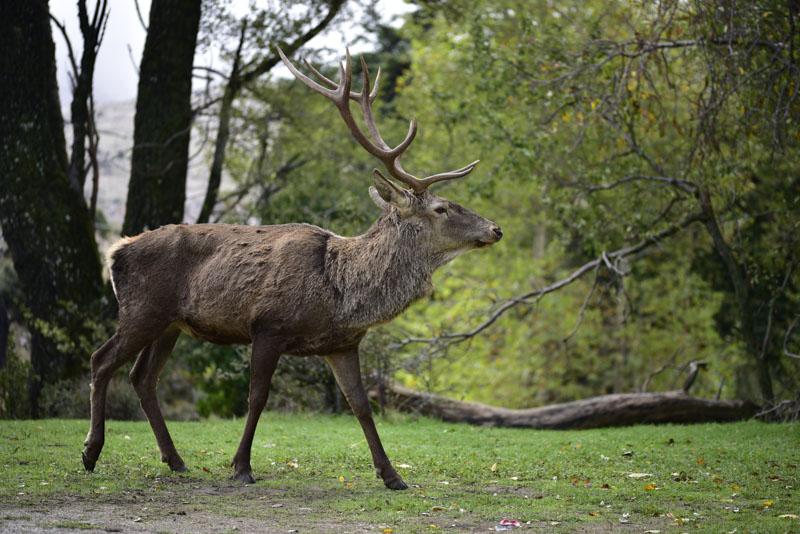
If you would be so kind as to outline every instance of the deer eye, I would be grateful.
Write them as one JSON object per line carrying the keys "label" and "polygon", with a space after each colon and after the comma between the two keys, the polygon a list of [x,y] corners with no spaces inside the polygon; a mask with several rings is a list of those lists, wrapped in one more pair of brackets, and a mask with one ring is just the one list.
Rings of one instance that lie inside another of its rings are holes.
{"label": "deer eye", "polygon": [[447,209],[445,207],[439,206],[434,209],[435,213],[440,214],[445,214],[447,213]]}

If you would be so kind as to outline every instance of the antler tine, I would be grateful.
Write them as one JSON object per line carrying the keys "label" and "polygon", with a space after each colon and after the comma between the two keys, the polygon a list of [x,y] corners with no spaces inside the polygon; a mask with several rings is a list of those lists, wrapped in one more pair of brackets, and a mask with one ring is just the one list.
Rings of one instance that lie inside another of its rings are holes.
{"label": "antler tine", "polygon": [[436,174],[419,180],[424,186],[426,188],[436,182],[463,177],[470,173],[481,160],[477,160],[462,168],[449,172]]}
{"label": "antler tine", "polygon": [[[374,87],[372,91],[369,96],[370,103],[373,102],[377,95],[382,75],[382,71],[379,66],[376,75]],[[363,55],[362,58],[363,61]]]}
{"label": "antler tine", "polygon": [[[337,89],[338,85],[316,69],[315,67],[304,58],[303,62],[308,69],[319,79],[322,84],[333,90]],[[382,74],[381,68],[379,67],[376,75],[375,84],[369,96],[370,103],[373,102],[377,95]],[[350,91],[350,99],[358,102],[361,94]],[[362,65],[363,63],[363,56],[362,59]]]}
{"label": "antler tine", "polygon": [[330,89],[336,90],[338,87],[336,83],[329,79],[316,69],[303,57],[303,61],[306,67],[325,85]]}
{"label": "antler tine", "polygon": [[330,99],[335,95],[335,91],[330,90],[323,87],[302,73],[297,69],[293,65],[284,54],[282,50],[278,47],[277,49],[280,56],[285,65],[295,77],[313,90]]}
{"label": "antler tine", "polygon": [[[279,55],[292,74],[302,82],[334,103],[355,139],[371,154],[381,160],[391,176],[411,188],[415,193],[420,194],[435,182],[462,177],[471,172],[478,162],[478,160],[458,170],[437,174],[421,179],[417,178],[403,169],[400,159],[416,136],[417,130],[417,117],[411,119],[408,132],[404,140],[393,149],[383,139],[376,124],[372,110],[372,105],[377,95],[382,73],[380,67],[376,75],[374,88],[370,91],[370,76],[364,57],[360,57],[364,82],[360,92],[351,92],[352,76],[352,65],[349,49],[346,50],[346,62],[339,62],[339,83],[334,82],[326,77],[304,59],[305,66],[321,81],[316,82],[296,69],[284,54],[282,50],[278,48]],[[359,103],[371,140],[362,131],[354,119],[350,110],[349,99]]]}
{"label": "antler tine", "polygon": [[[363,117],[372,137],[373,141],[385,150],[390,150],[389,145],[383,140],[373,116],[371,105],[374,99],[370,90],[370,75],[365,61],[362,55],[360,59],[361,63],[363,78],[363,85],[362,90],[357,99],[361,107]],[[377,96],[377,90],[373,93]]]}

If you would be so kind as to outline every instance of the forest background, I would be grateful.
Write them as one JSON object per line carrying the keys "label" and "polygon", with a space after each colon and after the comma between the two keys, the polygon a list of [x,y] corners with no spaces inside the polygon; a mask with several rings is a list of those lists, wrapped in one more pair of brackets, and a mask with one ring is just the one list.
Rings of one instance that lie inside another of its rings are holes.
{"label": "forest background", "polygon": [[[376,114],[385,138],[398,142],[415,115],[421,130],[403,165],[414,172],[437,172],[482,159],[470,178],[442,185],[435,191],[496,221],[504,228],[504,241],[489,250],[470,253],[437,272],[435,292],[363,341],[364,373],[371,385],[391,377],[413,388],[510,408],[532,407],[608,393],[678,389],[691,360],[707,364],[693,388],[695,396],[750,399],[781,417],[796,417],[800,406],[800,272],[800,101],[797,96],[800,7],[794,1],[602,1],[415,0],[399,28],[376,24],[375,1],[333,0],[257,2],[243,14],[223,1],[155,0],[141,21],[148,29],[140,76],[125,216],[121,226],[109,224],[96,200],[104,182],[97,149],[104,141],[93,120],[92,73],[109,5],[79,1],[82,43],[72,43],[74,69],[68,147],[55,86],[53,35],[46,2],[6,3],[0,9],[1,72],[18,73],[0,80],[0,224],[3,234],[0,285],[0,323],[17,325],[0,345],[0,416],[88,416],[88,355],[114,331],[115,305],[100,264],[101,251],[116,238],[175,221],[262,224],[305,221],[347,236],[364,232],[379,213],[366,193],[375,161],[352,140],[331,105],[296,81],[273,76],[278,44],[295,60],[304,57],[335,79],[331,51],[306,45],[318,33],[360,29],[347,39],[360,44],[370,70],[384,70]],[[243,415],[247,405],[249,347],[214,346],[182,336],[159,385],[168,418]],[[282,358],[269,405],[277,408],[341,410],[341,396],[326,365],[319,359]],[[188,161],[207,168],[208,183],[198,216],[185,216]],[[137,399],[121,372],[110,389],[112,417],[141,418]],[[196,52],[211,47],[220,51],[224,66],[195,66]],[[190,138],[204,140],[205,150],[190,151]],[[204,89],[191,91],[193,75],[204,80]]]}

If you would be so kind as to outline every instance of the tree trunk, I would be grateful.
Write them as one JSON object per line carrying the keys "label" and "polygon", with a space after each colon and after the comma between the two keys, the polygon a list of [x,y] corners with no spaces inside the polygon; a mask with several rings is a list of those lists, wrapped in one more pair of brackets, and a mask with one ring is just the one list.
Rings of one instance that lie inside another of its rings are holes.
{"label": "tree trunk", "polygon": [[10,325],[8,316],[3,297],[0,294],[0,370],[6,367],[7,359],[7,347]]}
{"label": "tree trunk", "polygon": [[[76,346],[69,343],[86,331],[82,323],[84,315],[67,310],[67,303],[74,303],[78,312],[86,312],[102,293],[101,269],[90,218],[81,194],[69,185],[66,146],[56,80],[55,53],[46,2],[0,2],[0,73],[0,147],[0,223],[25,295],[25,304],[31,314],[28,321],[32,336],[32,364],[39,378],[30,390],[34,409],[41,384],[74,374],[85,358]],[[54,327],[70,339],[53,339]]]}
{"label": "tree trunk", "polygon": [[134,129],[134,145],[123,235],[132,235],[167,224],[182,222],[191,125],[192,121],[191,98],[192,69],[201,9],[201,0],[154,0],[151,6],[149,26],[141,64]]}
{"label": "tree trunk", "polygon": [[71,116],[73,131],[73,137],[69,171],[69,177],[70,185],[80,192],[82,199],[86,173],[86,165],[85,161],[87,136],[92,134],[89,127],[90,117],[90,108],[89,103],[92,93],[94,69],[99,46],[99,42],[107,17],[107,0],[101,5],[96,6],[96,18],[90,23],[85,0],[80,0],[78,4],[80,26],[83,38],[83,50],[80,63],[79,72],[73,73],[75,77],[71,107]]}
{"label": "tree trunk", "polygon": [[230,124],[233,102],[239,90],[238,85],[238,77],[239,49],[236,56],[232,72],[222,98],[218,120],[218,128],[213,159],[206,194],[202,208],[196,223],[208,223],[215,206],[221,181],[227,143],[230,136]]}
{"label": "tree trunk", "polygon": [[758,384],[765,402],[770,403],[774,400],[774,396],[767,352],[762,353],[755,327],[756,315],[755,310],[757,306],[751,298],[743,268],[735,258],[733,252],[723,236],[718,224],[711,200],[710,194],[707,189],[700,189],[697,196],[699,204],[705,215],[704,224],[726,270],[736,298],[741,334],[748,352],[751,356],[756,369]]}
{"label": "tree trunk", "polygon": [[[389,405],[402,411],[418,413],[451,422],[461,422],[475,425],[545,429],[582,429],[650,423],[690,423],[731,421],[749,418],[757,412],[758,407],[747,401],[723,401],[695,398],[683,392],[612,394],[538,408],[515,410],[456,400],[437,395],[417,392],[391,382],[387,387]],[[378,394],[373,391],[369,393],[372,399]]]}

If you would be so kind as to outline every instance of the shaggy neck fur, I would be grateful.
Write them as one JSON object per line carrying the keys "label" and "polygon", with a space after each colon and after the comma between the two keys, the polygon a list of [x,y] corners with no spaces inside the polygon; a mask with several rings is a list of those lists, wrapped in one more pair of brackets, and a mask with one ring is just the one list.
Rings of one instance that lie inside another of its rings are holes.
{"label": "shaggy neck fur", "polygon": [[430,248],[420,237],[421,228],[400,218],[395,209],[385,211],[366,233],[358,237],[341,239],[331,243],[326,258],[326,269],[335,291],[341,295],[341,315],[351,328],[364,328],[387,322],[401,313],[414,301],[427,295],[433,288],[431,277],[435,267]]}

